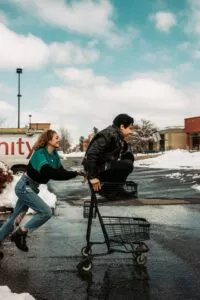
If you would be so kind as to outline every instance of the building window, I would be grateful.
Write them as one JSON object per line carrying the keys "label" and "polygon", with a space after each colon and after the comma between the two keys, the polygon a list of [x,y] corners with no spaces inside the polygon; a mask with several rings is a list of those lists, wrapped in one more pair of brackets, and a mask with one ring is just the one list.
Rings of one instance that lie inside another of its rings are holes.
{"label": "building window", "polygon": [[193,134],[191,135],[192,139],[192,149],[195,150],[200,150],[200,134]]}

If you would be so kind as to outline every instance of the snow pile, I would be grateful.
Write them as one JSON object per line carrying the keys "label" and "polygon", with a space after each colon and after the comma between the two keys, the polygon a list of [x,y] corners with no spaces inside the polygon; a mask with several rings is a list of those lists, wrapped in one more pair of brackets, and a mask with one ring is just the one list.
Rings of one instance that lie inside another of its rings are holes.
{"label": "snow pile", "polygon": [[4,170],[3,171],[3,172],[7,172],[8,170],[8,166],[7,168],[6,164],[1,161],[0,162],[0,169]]}
{"label": "snow pile", "polygon": [[186,150],[181,150],[177,149],[179,150],[170,150],[165,152],[161,155],[155,158],[152,158],[140,161],[135,161],[135,166],[138,167],[160,168],[173,169],[200,169],[200,152],[190,152]]}
{"label": "snow pile", "polygon": [[[139,160],[135,161],[135,166],[138,167],[162,168],[173,169],[200,169],[200,152],[190,152],[186,150],[182,150],[179,149],[175,150],[171,150],[163,152],[160,152],[155,154],[156,155],[160,154],[161,155],[154,158],[150,158],[143,160]],[[63,154],[65,159],[67,159],[67,157],[84,157],[85,153],[86,152],[74,152],[67,154]],[[142,154],[138,154],[134,155],[139,157],[143,155]],[[144,154],[145,157],[148,154]],[[154,154],[150,154],[151,156],[154,155]]]}
{"label": "snow pile", "polygon": [[194,174],[192,178],[195,179],[200,178],[200,175],[198,174]]}
{"label": "snow pile", "polygon": [[[0,206],[10,207],[14,207],[16,203],[17,199],[17,197],[15,193],[15,186],[17,182],[20,178],[18,176],[14,176],[14,179],[12,183],[10,183],[0,196]],[[48,185],[40,185],[39,189],[40,189],[39,195],[50,207],[55,208],[56,200],[57,202],[56,195],[48,191],[47,186]],[[32,213],[34,211],[30,210],[29,209],[28,213]]]}
{"label": "snow pile", "polygon": [[70,157],[84,157],[85,156],[85,152],[70,152],[72,153],[64,154],[64,156],[65,158]]}
{"label": "snow pile", "polygon": [[33,298],[29,293],[18,294],[10,292],[12,291],[6,286],[0,286],[0,299],[5,300],[35,300],[34,296]]}
{"label": "snow pile", "polygon": [[173,179],[171,178],[176,178],[174,179],[179,178],[183,175],[179,172],[175,172],[177,173],[173,173],[165,175],[167,177]]}
{"label": "snow pile", "polygon": [[200,191],[200,185],[196,184],[191,187],[194,189]]}
{"label": "snow pile", "polygon": [[9,168],[4,162],[0,161],[0,193],[2,193],[9,183],[12,182],[13,178],[13,174],[11,170],[9,170]]}
{"label": "snow pile", "polygon": [[150,157],[157,156],[163,153],[163,152],[148,153],[138,153],[140,152],[134,154],[135,158],[139,157],[137,158],[144,157],[148,157],[149,156]]}

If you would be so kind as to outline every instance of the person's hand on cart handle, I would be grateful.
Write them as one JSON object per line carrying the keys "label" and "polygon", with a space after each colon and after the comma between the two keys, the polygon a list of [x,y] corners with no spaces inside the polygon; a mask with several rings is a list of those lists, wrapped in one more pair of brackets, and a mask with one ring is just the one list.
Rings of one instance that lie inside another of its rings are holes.
{"label": "person's hand on cart handle", "polygon": [[90,184],[91,182],[94,191],[98,191],[101,190],[101,184],[99,179],[97,178],[92,178],[94,179],[90,179]]}
{"label": "person's hand on cart handle", "polygon": [[76,171],[78,175],[79,176],[83,176],[84,177],[82,183],[86,183],[87,181],[87,174],[82,170],[76,170]]}
{"label": "person's hand on cart handle", "polygon": [[78,176],[82,176],[85,177],[85,174],[83,170],[76,170],[76,171],[78,175]]}

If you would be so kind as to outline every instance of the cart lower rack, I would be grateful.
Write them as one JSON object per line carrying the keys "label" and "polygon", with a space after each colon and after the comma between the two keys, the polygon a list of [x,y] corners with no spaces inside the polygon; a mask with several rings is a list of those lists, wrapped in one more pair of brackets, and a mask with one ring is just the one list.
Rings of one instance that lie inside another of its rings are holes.
{"label": "cart lower rack", "polygon": [[[91,199],[90,204],[87,200],[84,206],[86,210],[84,214],[88,216],[88,223],[87,228],[86,239],[87,245],[81,249],[81,253],[84,259],[77,265],[78,271],[86,273],[90,272],[92,269],[92,258],[95,256],[100,256],[101,254],[96,255],[92,255],[92,246],[98,244],[106,244],[107,248],[107,255],[114,252],[127,253],[132,253],[135,262],[139,265],[145,265],[147,262],[147,258],[146,254],[149,250],[148,246],[146,245],[145,241],[150,239],[150,224],[146,219],[142,218],[127,217],[113,216],[102,216],[99,210],[96,195],[91,188]],[[96,241],[98,242],[91,241],[91,231],[93,219],[93,218],[97,216],[105,240],[102,242]]]}

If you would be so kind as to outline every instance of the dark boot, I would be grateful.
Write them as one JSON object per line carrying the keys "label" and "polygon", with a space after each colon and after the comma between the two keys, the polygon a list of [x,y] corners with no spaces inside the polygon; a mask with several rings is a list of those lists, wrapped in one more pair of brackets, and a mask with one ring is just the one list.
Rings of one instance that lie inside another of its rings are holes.
{"label": "dark boot", "polygon": [[109,182],[110,183],[105,182],[107,183],[103,183],[102,186],[101,190],[99,192],[100,195],[109,201],[115,200],[116,196],[116,188],[114,184]]}
{"label": "dark boot", "polygon": [[133,199],[137,198],[137,194],[136,191],[128,191],[123,187],[119,187],[117,190],[117,198],[120,199],[118,198],[127,199]]}
{"label": "dark boot", "polygon": [[29,250],[27,244],[26,245],[26,240],[27,232],[22,231],[21,228],[18,228],[11,236],[11,241],[15,242],[16,247],[21,250],[25,252],[28,252]]}

